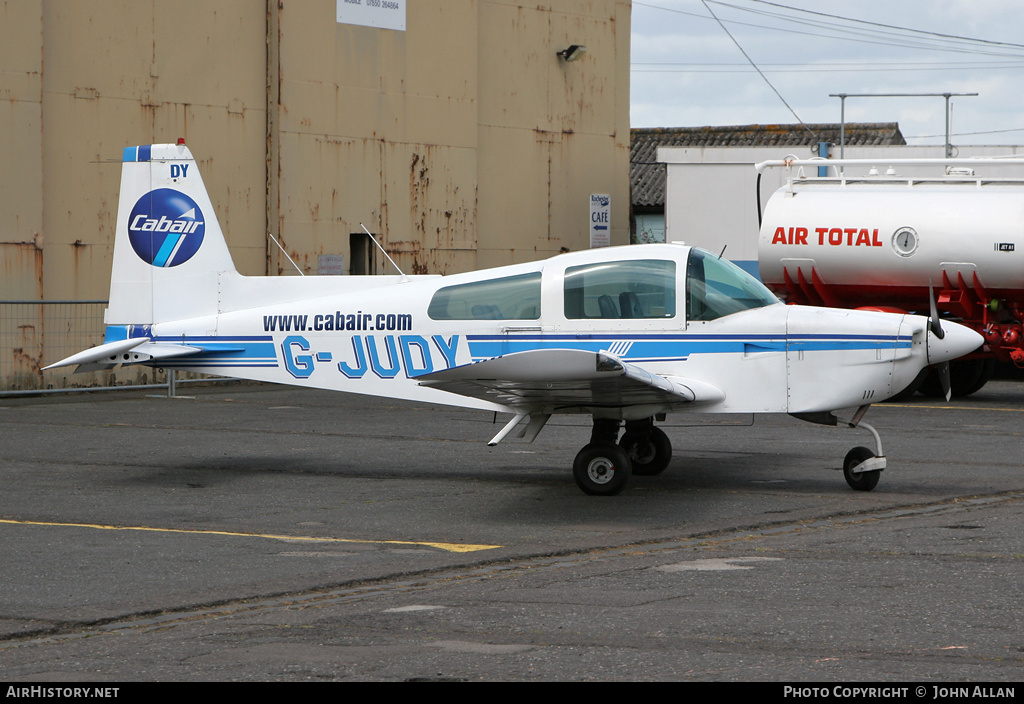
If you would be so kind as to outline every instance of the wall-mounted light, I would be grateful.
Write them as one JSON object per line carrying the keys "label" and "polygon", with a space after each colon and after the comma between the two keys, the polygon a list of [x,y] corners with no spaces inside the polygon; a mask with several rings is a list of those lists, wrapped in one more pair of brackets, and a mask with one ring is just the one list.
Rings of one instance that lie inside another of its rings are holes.
{"label": "wall-mounted light", "polygon": [[586,51],[586,47],[583,45],[576,45],[574,44],[563,50],[555,53],[567,62],[577,61]]}

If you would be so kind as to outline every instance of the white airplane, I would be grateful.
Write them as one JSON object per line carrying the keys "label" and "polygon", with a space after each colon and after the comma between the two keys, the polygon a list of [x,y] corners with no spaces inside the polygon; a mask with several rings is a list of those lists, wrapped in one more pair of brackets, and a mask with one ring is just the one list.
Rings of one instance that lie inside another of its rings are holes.
{"label": "white airplane", "polygon": [[861,420],[869,405],[901,391],[926,366],[962,356],[982,344],[979,334],[961,325],[921,316],[784,305],[756,280],[717,255],[679,244],[614,247],[563,254],[547,260],[449,276],[246,277],[237,273],[193,155],[180,143],[125,148],[105,343],[46,367],[77,365],[83,371],[134,363],[241,378],[504,412],[514,416],[489,443],[495,445],[521,424],[521,436],[533,441],[552,414],[590,414],[594,420],[591,439],[576,456],[572,473],[586,494],[619,494],[632,474],[656,475],[669,465],[672,443],[654,423],[670,412],[729,413],[787,413],[804,420],[836,425],[838,409],[857,409],[848,423],[871,431],[876,448],[854,447],[843,462],[846,481],[856,490],[872,490],[886,464],[877,432]]}

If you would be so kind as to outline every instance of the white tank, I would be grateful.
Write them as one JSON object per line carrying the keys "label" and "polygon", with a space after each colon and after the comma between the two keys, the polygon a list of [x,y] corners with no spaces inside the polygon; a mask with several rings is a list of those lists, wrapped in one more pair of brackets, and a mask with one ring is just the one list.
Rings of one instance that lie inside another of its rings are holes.
{"label": "white tank", "polygon": [[1013,361],[1024,367],[1021,321],[1024,317],[1024,182],[1017,180],[984,180],[971,176],[919,179],[874,176],[857,179],[797,179],[773,193],[764,209],[759,238],[759,268],[762,281],[788,302],[852,308],[870,307],[922,312],[929,310],[929,284],[933,285],[940,313],[960,320],[985,335],[984,357]]}
{"label": "white tank", "polygon": [[868,181],[840,183],[833,180],[796,182],[773,193],[765,208],[759,237],[759,265],[762,281],[776,288],[784,287],[786,269],[795,280],[797,266],[808,276],[811,266],[826,285],[843,287],[859,298],[889,301],[890,305],[926,305],[929,279],[941,289],[943,271],[954,285],[959,272],[972,288],[975,272],[985,289],[1006,296],[1024,297],[1024,182],[920,182]]}

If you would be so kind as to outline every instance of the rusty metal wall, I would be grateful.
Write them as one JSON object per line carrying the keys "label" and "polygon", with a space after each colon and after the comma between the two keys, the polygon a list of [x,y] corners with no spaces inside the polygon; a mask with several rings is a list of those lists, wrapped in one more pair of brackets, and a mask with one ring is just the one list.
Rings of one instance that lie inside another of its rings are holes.
{"label": "rusty metal wall", "polygon": [[[4,168],[0,170],[0,300],[105,299],[108,295],[122,147],[185,138],[198,156],[205,179],[240,270],[251,275],[265,273],[267,0],[144,2],[136,0],[6,0],[0,3],[0,140],[4,153]],[[68,355],[61,347],[70,325],[88,345],[103,341],[103,319],[92,319],[90,332],[70,312],[65,320],[48,305],[39,307],[37,320],[17,323],[20,331],[33,331],[28,344],[0,342],[0,389],[110,383],[111,376],[40,373],[39,367]],[[153,381],[154,370],[134,367],[115,371],[115,383]]]}
{"label": "rusty metal wall", "polygon": [[[535,259],[589,246],[589,194],[612,193],[612,242],[628,243],[629,61],[630,2],[623,0],[419,0],[407,3],[407,31],[400,32],[328,22],[335,0],[279,4],[270,22],[278,50],[271,136],[279,161],[271,177],[271,209],[289,253],[309,272],[315,272],[318,254],[347,252],[348,237],[364,222],[408,273],[448,273]],[[555,54],[573,43],[589,47],[583,59],[568,64]],[[270,270],[286,274],[290,265],[277,252],[270,252]]]}
{"label": "rusty metal wall", "polygon": [[[589,248],[589,193],[612,194],[612,244],[628,243],[629,59],[630,2],[580,2],[488,2],[480,4],[480,167],[480,200],[488,204],[479,217],[481,267],[539,258],[559,251],[561,245],[573,250]],[[572,44],[584,44],[588,51],[581,60],[567,64],[554,54]]]}
{"label": "rusty metal wall", "polygon": [[43,1],[42,6],[42,108],[43,120],[42,143],[44,254],[44,289],[46,298],[106,297],[123,146],[185,139],[196,155],[239,267],[244,273],[261,274],[264,268],[266,96],[265,92],[266,0],[143,2],[128,0]]}
{"label": "rusty metal wall", "polygon": [[4,168],[0,169],[0,298],[35,299],[42,297],[42,201],[43,179],[42,146],[42,37],[41,2],[17,2],[6,0],[0,8],[0,147],[3,151]]}
{"label": "rusty metal wall", "polygon": [[[295,273],[266,236],[275,233],[307,273],[315,273],[320,254],[340,254],[350,263],[349,238],[365,222],[408,273],[448,273],[533,259],[588,246],[589,193],[612,193],[612,243],[628,242],[629,0],[415,0],[407,3],[406,32],[336,23],[336,0],[0,0],[0,140],[6,168],[0,170],[0,300],[106,299],[123,147],[185,138],[197,159],[239,271],[251,275]],[[582,60],[566,64],[555,53],[573,43],[589,47]],[[61,358],[46,346],[46,319],[41,319],[40,364]],[[9,359],[14,350],[0,346],[0,358]]]}
{"label": "rusty metal wall", "polygon": [[107,300],[66,300],[62,301],[14,300],[0,300],[0,348],[5,354],[0,357],[0,379],[5,380],[0,391],[26,391],[136,384],[163,383],[166,374],[152,369],[118,368],[108,371],[73,374],[73,367],[42,371],[43,367],[50,361],[63,358],[103,342],[103,317]]}
{"label": "rusty metal wall", "polygon": [[[280,90],[272,137],[279,155],[277,190],[282,238],[294,258],[308,271],[314,271],[318,254],[347,252],[350,233],[360,232],[360,222],[376,234],[405,272],[444,273],[475,268],[477,227],[477,0],[422,1],[407,3],[407,32],[333,23],[334,0],[279,5],[276,19],[280,59],[277,78]],[[275,260],[279,272],[288,266]]]}

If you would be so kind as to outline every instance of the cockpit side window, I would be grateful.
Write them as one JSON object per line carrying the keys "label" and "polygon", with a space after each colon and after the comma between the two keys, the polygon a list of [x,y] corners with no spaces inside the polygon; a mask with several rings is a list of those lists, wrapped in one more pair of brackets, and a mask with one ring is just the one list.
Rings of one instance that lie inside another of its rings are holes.
{"label": "cockpit side window", "polygon": [[687,320],[704,321],[712,320],[745,310],[758,308],[779,303],[778,299],[761,283],[734,264],[713,254],[695,248],[690,251],[687,267]]}
{"label": "cockpit side window", "polygon": [[526,274],[444,287],[435,292],[428,308],[428,316],[434,320],[536,320],[540,318],[541,272],[532,272]]}
{"label": "cockpit side window", "polygon": [[638,319],[671,318],[675,316],[676,294],[675,262],[670,260],[626,260],[583,265],[567,268],[564,280],[564,311],[566,319]]}

